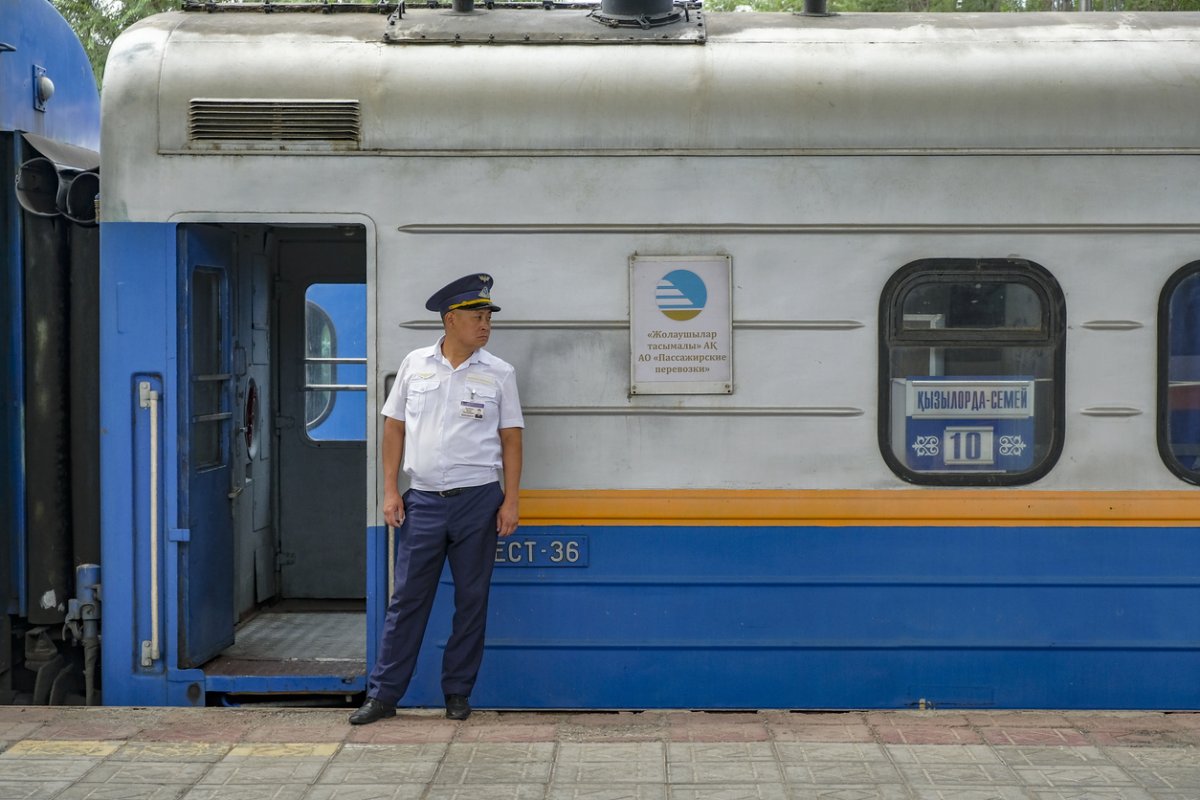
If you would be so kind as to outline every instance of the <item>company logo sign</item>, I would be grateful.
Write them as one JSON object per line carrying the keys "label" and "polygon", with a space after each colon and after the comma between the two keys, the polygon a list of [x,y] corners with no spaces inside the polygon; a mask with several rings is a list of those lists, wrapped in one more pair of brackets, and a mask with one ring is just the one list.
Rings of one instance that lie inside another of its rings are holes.
{"label": "company logo sign", "polygon": [[670,319],[684,321],[692,319],[699,315],[707,303],[708,293],[705,283],[695,272],[679,269],[668,273],[659,280],[656,287],[656,303],[659,310]]}

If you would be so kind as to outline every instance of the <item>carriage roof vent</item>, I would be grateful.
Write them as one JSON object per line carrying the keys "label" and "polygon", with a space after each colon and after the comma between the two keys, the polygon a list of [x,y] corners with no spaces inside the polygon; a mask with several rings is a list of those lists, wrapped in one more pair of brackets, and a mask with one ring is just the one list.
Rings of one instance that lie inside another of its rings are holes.
{"label": "carriage roof vent", "polygon": [[361,131],[359,100],[231,99],[192,99],[189,110],[189,139],[194,142],[229,141],[358,142]]}
{"label": "carriage roof vent", "polygon": [[600,7],[592,11],[589,17],[609,27],[638,27],[644,29],[681,22],[688,14],[685,6],[676,7],[674,0],[601,0]]}

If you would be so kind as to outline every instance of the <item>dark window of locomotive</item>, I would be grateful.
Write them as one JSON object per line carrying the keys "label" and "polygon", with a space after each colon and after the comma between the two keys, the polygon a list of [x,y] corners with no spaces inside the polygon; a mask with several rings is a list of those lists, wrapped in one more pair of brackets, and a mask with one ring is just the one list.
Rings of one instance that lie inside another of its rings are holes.
{"label": "dark window of locomotive", "polygon": [[1016,259],[928,259],[908,264],[891,277],[881,297],[879,435],[881,451],[892,470],[909,482],[940,485],[1012,485],[1035,481],[1051,468],[1061,450],[1064,400],[1063,383],[1064,300],[1059,286],[1047,270],[1034,263]]}
{"label": "dark window of locomotive", "polygon": [[1200,483],[1200,260],[1183,267],[1168,281],[1160,297],[1159,334],[1158,440],[1160,453],[1167,466],[1181,478],[1192,483]]}

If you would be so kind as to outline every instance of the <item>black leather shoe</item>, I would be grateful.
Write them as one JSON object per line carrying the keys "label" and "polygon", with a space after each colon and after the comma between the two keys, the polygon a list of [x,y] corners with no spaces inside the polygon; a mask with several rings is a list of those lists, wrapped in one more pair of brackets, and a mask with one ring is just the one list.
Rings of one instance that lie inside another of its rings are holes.
{"label": "black leather shoe", "polygon": [[361,707],[349,717],[349,723],[353,725],[363,725],[373,723],[381,719],[393,717],[397,714],[394,706],[389,706],[374,698],[368,697]]}
{"label": "black leather shoe", "polygon": [[466,720],[471,713],[471,708],[469,704],[467,696],[463,695],[452,694],[445,696],[446,708],[446,718],[454,720]]}

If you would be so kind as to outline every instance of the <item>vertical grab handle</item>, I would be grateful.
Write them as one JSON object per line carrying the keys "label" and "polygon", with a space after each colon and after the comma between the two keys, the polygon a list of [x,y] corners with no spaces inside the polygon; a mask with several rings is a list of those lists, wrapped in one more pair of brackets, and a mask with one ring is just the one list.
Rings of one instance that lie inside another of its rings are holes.
{"label": "vertical grab handle", "polygon": [[150,491],[150,512],[149,527],[151,639],[142,642],[141,666],[148,667],[161,658],[159,635],[159,587],[158,544],[158,415],[160,392],[152,390],[150,382],[142,380],[139,384],[139,407],[149,409]]}

